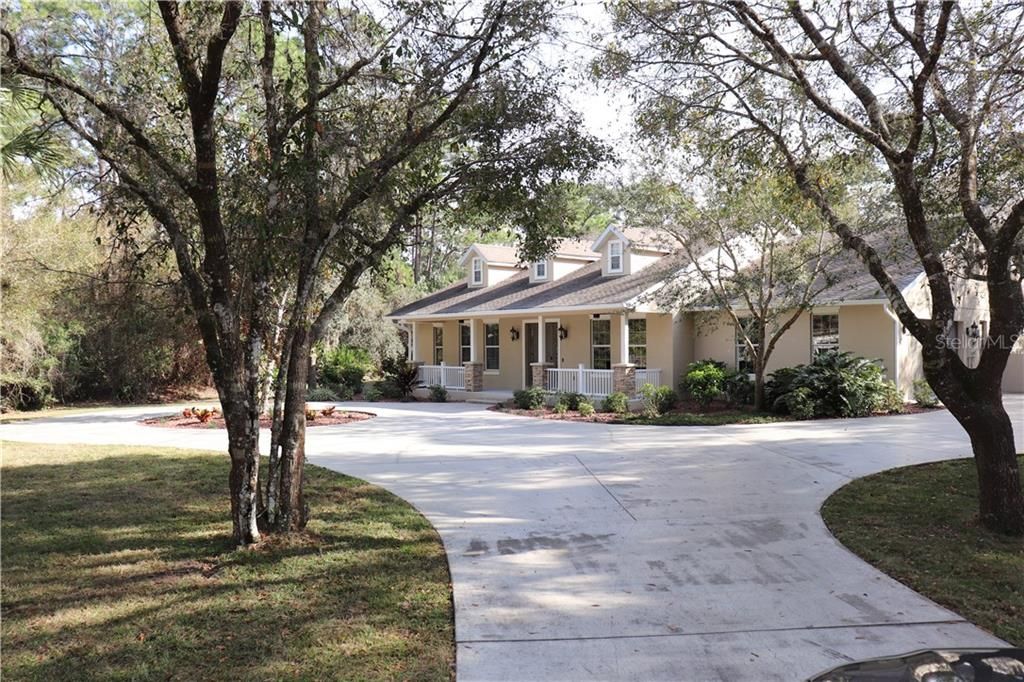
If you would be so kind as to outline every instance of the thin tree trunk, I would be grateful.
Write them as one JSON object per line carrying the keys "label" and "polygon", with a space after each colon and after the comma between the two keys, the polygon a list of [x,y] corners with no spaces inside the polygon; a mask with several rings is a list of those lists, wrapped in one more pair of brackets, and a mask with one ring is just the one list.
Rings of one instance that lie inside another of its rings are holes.
{"label": "thin tree trunk", "polygon": [[306,426],[305,404],[309,369],[310,350],[312,337],[308,328],[299,326],[296,330],[292,340],[288,368],[280,444],[280,481],[277,520],[276,527],[283,532],[302,529],[306,525],[307,515],[303,491],[304,450]]}
{"label": "thin tree trunk", "polygon": [[257,521],[258,511],[258,499],[259,427],[258,418],[253,418],[252,413],[244,404],[228,404],[222,405],[229,436],[229,453],[231,465],[229,483],[234,540],[240,546],[246,546],[258,542],[260,538]]}

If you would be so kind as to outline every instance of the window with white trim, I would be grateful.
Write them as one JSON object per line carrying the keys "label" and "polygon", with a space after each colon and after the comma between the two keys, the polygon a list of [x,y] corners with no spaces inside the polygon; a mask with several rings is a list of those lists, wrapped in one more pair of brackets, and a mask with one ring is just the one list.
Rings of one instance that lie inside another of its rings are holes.
{"label": "window with white trim", "polygon": [[839,316],[835,314],[811,314],[811,338],[812,358],[820,353],[828,351],[839,351]]}
{"label": "window with white trim", "polygon": [[594,369],[611,369],[611,319],[591,319],[591,352],[592,358],[591,367]]}
{"label": "window with white trim", "polygon": [[609,241],[608,250],[608,271],[614,273],[618,273],[623,271],[623,242],[620,240]]}
{"label": "window with white trim", "polygon": [[470,362],[472,358],[472,350],[471,346],[472,340],[472,331],[469,323],[460,323],[460,359],[462,363]]}
{"label": "window with white trim", "polygon": [[744,373],[754,373],[754,367],[753,356],[745,341],[745,337],[749,337],[755,350],[759,347],[760,343],[759,335],[756,326],[757,319],[754,317],[739,317],[739,324],[735,331],[736,365],[738,371]]}
{"label": "window with white trim", "polygon": [[483,258],[472,258],[471,264],[472,274],[472,284],[483,284]]}
{"label": "window with white trim", "polygon": [[547,280],[547,261],[538,261],[533,264],[534,270],[534,280]]}
{"label": "window with white trim", "polygon": [[635,365],[639,369],[647,369],[647,319],[628,319],[628,344],[629,362]]}
{"label": "window with white trim", "polygon": [[439,326],[435,326],[433,329],[433,365],[440,365],[443,361],[443,327]]}
{"label": "window with white trim", "polygon": [[485,370],[496,371],[500,369],[499,334],[499,325],[496,321],[495,323],[486,323],[484,326],[484,342]]}

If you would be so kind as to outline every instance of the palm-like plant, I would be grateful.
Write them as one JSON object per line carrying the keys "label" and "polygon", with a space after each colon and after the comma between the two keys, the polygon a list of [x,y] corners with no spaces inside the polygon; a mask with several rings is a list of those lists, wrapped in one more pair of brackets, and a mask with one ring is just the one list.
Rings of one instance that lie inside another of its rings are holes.
{"label": "palm-like plant", "polygon": [[0,171],[5,181],[21,179],[33,174],[50,178],[58,172],[64,159],[63,149],[59,138],[53,131],[56,120],[47,120],[43,114],[44,108],[41,94],[15,76],[5,76],[3,85],[0,90]]}

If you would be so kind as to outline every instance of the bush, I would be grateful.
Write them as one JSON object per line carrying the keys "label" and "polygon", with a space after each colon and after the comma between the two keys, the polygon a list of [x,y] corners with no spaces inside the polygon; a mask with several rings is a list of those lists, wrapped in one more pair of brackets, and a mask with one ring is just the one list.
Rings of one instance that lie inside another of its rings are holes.
{"label": "bush", "polygon": [[596,411],[593,405],[585,399],[580,401],[578,405],[578,411],[580,416],[590,418],[588,417],[593,417]]}
{"label": "bush", "polygon": [[449,395],[447,390],[444,386],[438,385],[431,385],[429,388],[429,397],[432,402],[438,402],[440,403],[447,402]]}
{"label": "bush", "polygon": [[890,388],[881,367],[870,360],[854,356],[850,353],[831,351],[817,355],[812,363],[778,370],[772,374],[767,389],[769,404],[774,411],[791,414],[798,417],[853,417],[866,416],[880,409],[894,408],[896,402],[902,403],[894,386]]}
{"label": "bush", "polygon": [[553,409],[556,414],[561,415],[565,415],[569,411],[568,406],[566,402],[559,401],[554,405]]}
{"label": "bush", "polygon": [[339,395],[332,389],[325,386],[310,389],[307,393],[307,400],[314,402],[335,402],[339,401]]}
{"label": "bush", "polygon": [[627,394],[620,392],[614,392],[606,397],[603,402],[602,407],[603,411],[622,415],[628,413],[629,409],[629,400]]}
{"label": "bush", "polygon": [[898,414],[903,412],[905,407],[905,402],[902,394],[894,382],[885,380],[881,391],[877,394],[873,411],[888,414]]}
{"label": "bush", "polygon": [[725,389],[726,371],[722,363],[706,360],[692,363],[688,366],[683,378],[681,385],[683,392],[695,400],[701,407],[706,408]]}
{"label": "bush", "polygon": [[364,400],[371,402],[378,402],[382,397],[382,393],[376,384],[365,383],[363,387],[362,396]]}
{"label": "bush", "polygon": [[753,404],[755,388],[753,380],[752,382],[747,373],[737,372],[731,372],[726,377],[724,383],[723,390],[728,405],[733,407]]}
{"label": "bush", "polygon": [[386,376],[382,389],[387,396],[402,400],[408,400],[419,383],[419,372],[417,366],[404,361],[396,361],[387,365],[385,370]]}
{"label": "bush", "polygon": [[786,408],[791,415],[798,419],[811,419],[815,417],[817,406],[809,388],[803,387],[799,387],[784,396],[784,400]]}
{"label": "bush", "polygon": [[677,404],[677,396],[670,386],[661,386],[657,387],[652,384],[645,384],[641,389],[641,393],[644,403],[644,415],[650,417],[656,417],[672,409]]}
{"label": "bush", "polygon": [[514,391],[513,402],[517,408],[527,410],[535,410],[543,407],[545,400],[544,392],[539,387],[532,387],[528,389]]}
{"label": "bush", "polygon": [[28,377],[20,377],[11,375],[0,378],[0,403],[6,409],[24,411],[42,409],[53,402],[49,385],[44,381]]}
{"label": "bush", "polygon": [[919,406],[929,408],[938,406],[940,401],[928,382],[924,379],[918,379],[913,382],[913,386],[912,390],[914,399]]}
{"label": "bush", "polygon": [[328,351],[324,352],[318,362],[319,380],[326,384],[341,385],[349,387],[353,394],[361,391],[363,379],[366,373],[372,366],[369,354],[364,350],[347,346],[339,346]]}
{"label": "bush", "polygon": [[560,393],[556,401],[556,406],[559,404],[564,404],[569,411],[577,411],[582,402],[587,402],[587,398],[582,394],[574,392]]}

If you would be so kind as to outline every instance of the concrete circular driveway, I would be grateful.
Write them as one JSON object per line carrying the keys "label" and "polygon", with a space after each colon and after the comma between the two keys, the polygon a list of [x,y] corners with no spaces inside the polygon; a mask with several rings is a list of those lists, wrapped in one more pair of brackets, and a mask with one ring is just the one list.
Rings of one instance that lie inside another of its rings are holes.
{"label": "concrete circular driveway", "polygon": [[[458,672],[462,680],[795,680],[849,660],[940,646],[994,646],[1000,641],[868,566],[837,543],[826,530],[817,511],[829,494],[853,478],[895,466],[970,455],[966,436],[946,412],[867,419],[720,427],[637,427],[545,421],[499,414],[471,404],[360,404],[380,417],[369,422],[311,429],[306,443],[310,462],[378,483],[413,503],[431,520],[445,541],[454,583]],[[223,448],[227,440],[221,432],[159,429],[135,424],[140,415],[170,413],[169,407],[124,409],[1,426],[4,440],[130,444]],[[1024,396],[1006,396],[1014,423],[1024,426]]]}

